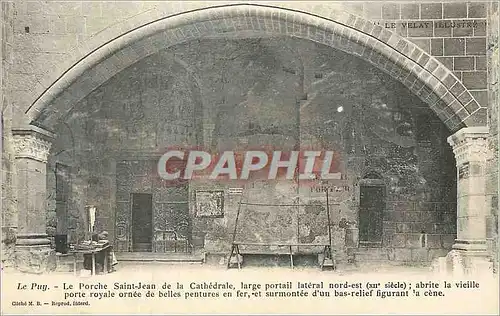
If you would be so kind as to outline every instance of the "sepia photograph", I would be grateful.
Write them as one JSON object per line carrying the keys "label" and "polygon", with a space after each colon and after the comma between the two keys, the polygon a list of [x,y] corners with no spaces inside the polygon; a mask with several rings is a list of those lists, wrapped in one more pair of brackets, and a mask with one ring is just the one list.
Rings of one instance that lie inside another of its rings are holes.
{"label": "sepia photograph", "polygon": [[1,315],[357,315],[380,314],[417,315],[496,315],[500,314],[499,253],[499,139],[500,16],[498,0],[204,1],[95,0],[83,1],[0,0],[1,210]]}

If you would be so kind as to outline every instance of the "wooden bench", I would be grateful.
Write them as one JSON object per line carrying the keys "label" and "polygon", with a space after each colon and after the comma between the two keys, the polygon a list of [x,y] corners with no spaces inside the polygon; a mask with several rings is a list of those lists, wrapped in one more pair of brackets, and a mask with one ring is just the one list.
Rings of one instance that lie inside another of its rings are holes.
{"label": "wooden bench", "polygon": [[235,256],[238,269],[241,269],[242,261],[239,259],[243,257],[240,246],[258,246],[282,248],[287,250],[283,252],[279,252],[275,250],[263,251],[254,251],[250,254],[258,254],[289,255],[290,259],[290,267],[294,269],[294,255],[303,254],[308,252],[301,252],[294,249],[294,247],[300,248],[301,247],[321,247],[322,251],[323,257],[320,263],[320,268],[323,269],[327,267],[335,269],[335,262],[330,244],[306,243],[267,243],[245,242],[233,242],[227,264],[228,270],[231,266],[233,257]]}

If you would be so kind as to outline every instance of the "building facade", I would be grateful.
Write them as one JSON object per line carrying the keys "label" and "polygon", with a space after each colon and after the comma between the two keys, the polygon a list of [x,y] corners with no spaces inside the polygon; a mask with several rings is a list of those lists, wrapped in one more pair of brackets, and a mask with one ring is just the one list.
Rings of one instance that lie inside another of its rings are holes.
{"label": "building facade", "polygon": [[[42,272],[53,267],[53,236],[63,234],[74,244],[86,238],[88,208],[96,209],[96,230],[107,230],[117,252],[199,252],[225,260],[235,239],[246,242],[332,243],[341,262],[389,261],[401,264],[429,264],[445,256],[451,270],[498,269],[498,2],[347,2],[171,2],[71,2],[9,1],[2,3],[2,263],[26,271]],[[168,148],[200,149],[216,153],[258,149],[288,151],[309,149],[334,151],[336,179],[326,181],[268,180],[257,175],[244,182],[226,179],[214,181],[205,176],[169,184],[158,176],[157,161]]]}

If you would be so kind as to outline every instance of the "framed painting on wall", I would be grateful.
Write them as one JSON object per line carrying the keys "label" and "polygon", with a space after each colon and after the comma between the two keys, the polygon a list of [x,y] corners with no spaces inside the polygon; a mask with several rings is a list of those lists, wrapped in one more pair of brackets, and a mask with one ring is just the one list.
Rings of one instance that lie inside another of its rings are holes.
{"label": "framed painting on wall", "polygon": [[210,190],[199,190],[195,192],[196,217],[207,217],[218,218],[224,216],[224,191],[218,190],[208,191]]}

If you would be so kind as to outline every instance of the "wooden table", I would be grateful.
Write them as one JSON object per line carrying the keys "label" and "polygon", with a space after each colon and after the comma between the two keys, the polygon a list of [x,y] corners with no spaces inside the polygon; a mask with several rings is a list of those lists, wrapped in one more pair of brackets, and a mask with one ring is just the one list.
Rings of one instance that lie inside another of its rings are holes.
{"label": "wooden table", "polygon": [[323,247],[323,259],[321,263],[320,262],[320,267],[323,268],[326,259],[328,258],[333,260],[331,250],[330,244],[308,243],[267,243],[245,242],[234,242],[232,245],[231,252],[228,261],[227,267],[229,268],[231,264],[231,260],[234,254],[236,257],[238,269],[241,269],[241,264],[239,256],[241,255],[240,248],[241,245],[250,246],[256,246],[277,247],[281,248],[286,247],[289,252],[283,253],[277,253],[276,251],[260,252],[263,254],[286,254],[290,256],[290,266],[293,270],[294,266],[294,261],[293,257],[296,253],[293,249],[293,247]]}
{"label": "wooden table", "polygon": [[[99,252],[108,252],[112,250],[112,246],[110,245],[106,245],[108,246],[101,247],[97,247],[93,249],[79,249],[71,250],[69,253],[73,254],[73,265],[74,273],[76,276],[77,266],[77,256],[78,254],[87,255],[91,255],[92,261],[91,275],[95,275],[96,261],[96,254],[101,253]],[[107,274],[108,261],[108,257],[107,253],[104,256],[104,263],[103,274]]]}

